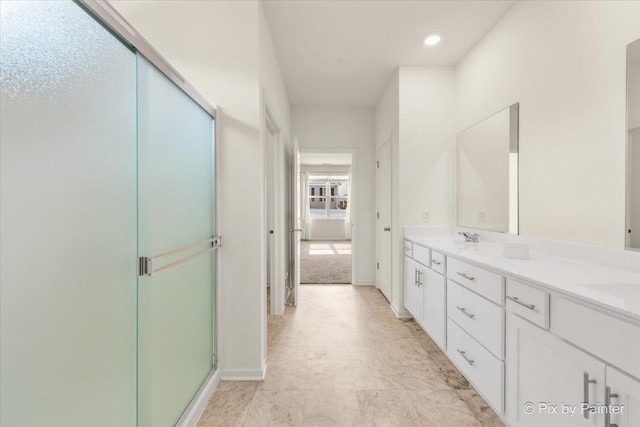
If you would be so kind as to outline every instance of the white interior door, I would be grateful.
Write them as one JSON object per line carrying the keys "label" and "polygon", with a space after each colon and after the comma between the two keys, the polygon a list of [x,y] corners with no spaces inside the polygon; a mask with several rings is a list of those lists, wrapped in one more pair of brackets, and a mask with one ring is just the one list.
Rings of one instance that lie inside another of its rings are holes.
{"label": "white interior door", "polygon": [[287,301],[295,306],[297,305],[300,282],[300,240],[302,229],[302,217],[301,196],[302,192],[300,172],[300,153],[297,139],[294,139],[292,154],[291,167],[292,175],[291,180],[290,215],[289,219],[290,229],[289,227],[291,241],[289,246],[291,251],[290,258],[290,267],[291,287],[287,291]]}
{"label": "white interior door", "polygon": [[391,190],[391,137],[378,151],[377,174],[377,263],[377,286],[383,293],[390,302],[391,298]]}

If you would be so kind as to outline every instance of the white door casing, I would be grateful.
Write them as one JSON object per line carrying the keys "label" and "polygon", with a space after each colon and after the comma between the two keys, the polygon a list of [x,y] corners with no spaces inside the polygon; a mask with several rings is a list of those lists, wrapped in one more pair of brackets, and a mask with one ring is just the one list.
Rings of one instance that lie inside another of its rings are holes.
{"label": "white door casing", "polygon": [[291,254],[290,265],[290,276],[292,280],[293,287],[292,291],[287,291],[287,302],[297,307],[300,279],[300,242],[302,230],[302,205],[301,207],[302,194],[300,162],[300,153],[298,140],[295,138],[292,150],[291,204],[292,204],[290,211],[289,226]]}
{"label": "white door casing", "polygon": [[391,137],[382,147],[378,149],[376,176],[377,208],[376,233],[377,239],[377,264],[376,285],[390,302],[392,298],[392,289],[391,264],[392,260],[391,221],[391,148],[392,144]]}
{"label": "white door casing", "polygon": [[285,232],[279,228],[279,220],[283,214],[281,206],[281,191],[283,187],[279,183],[282,169],[281,154],[283,147],[279,128],[273,117],[267,104],[265,103],[265,184],[266,205],[267,259],[267,281],[270,281],[271,303],[271,314],[283,314],[285,302],[284,264],[285,250],[283,242]]}

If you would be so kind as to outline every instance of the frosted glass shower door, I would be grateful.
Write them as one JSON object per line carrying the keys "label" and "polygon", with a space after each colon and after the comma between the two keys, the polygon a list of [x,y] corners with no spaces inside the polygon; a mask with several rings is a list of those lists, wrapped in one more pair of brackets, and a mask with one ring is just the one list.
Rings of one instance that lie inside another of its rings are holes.
{"label": "frosted glass shower door", "polygon": [[138,251],[143,272],[138,281],[138,426],[174,426],[215,365],[214,314],[214,223],[213,118],[143,57],[138,54]]}
{"label": "frosted glass shower door", "polygon": [[136,55],[72,1],[4,1],[0,3],[0,207],[0,329],[0,426],[135,426],[136,413]]}

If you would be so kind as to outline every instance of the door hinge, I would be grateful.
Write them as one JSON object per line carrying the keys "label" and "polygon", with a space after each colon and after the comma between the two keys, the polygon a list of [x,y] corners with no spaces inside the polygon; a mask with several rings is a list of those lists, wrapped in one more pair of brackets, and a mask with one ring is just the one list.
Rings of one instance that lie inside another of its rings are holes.
{"label": "door hinge", "polygon": [[379,163],[381,162],[377,161],[374,163],[376,164],[376,168],[379,168]]}
{"label": "door hinge", "polygon": [[152,266],[151,267],[152,262],[151,258],[145,257],[138,257],[138,275],[139,277],[144,276],[151,276]]}
{"label": "door hinge", "polygon": [[379,262],[377,262],[376,265],[376,269],[379,269]]}
{"label": "door hinge", "polygon": [[380,214],[378,211],[376,214],[376,218],[379,219],[380,218]]}

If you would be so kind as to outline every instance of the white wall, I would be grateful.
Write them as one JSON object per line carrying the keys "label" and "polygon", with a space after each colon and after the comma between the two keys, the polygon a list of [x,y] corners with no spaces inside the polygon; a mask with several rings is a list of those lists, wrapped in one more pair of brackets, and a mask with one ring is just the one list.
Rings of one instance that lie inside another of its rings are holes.
{"label": "white wall", "polygon": [[516,102],[520,102],[520,234],[619,247],[624,246],[625,198],[625,166],[626,46],[640,37],[640,2],[616,2],[558,1],[554,2],[518,2],[504,17],[466,56],[456,67],[457,99],[457,130],[461,130]]}
{"label": "white wall", "polygon": [[340,150],[355,149],[355,174],[352,178],[355,184],[356,206],[352,206],[353,232],[357,240],[355,262],[357,267],[356,278],[358,284],[374,284],[375,278],[374,223],[375,219],[374,202],[375,198],[374,149],[374,112],[372,108],[329,108],[292,106],[291,118],[292,136],[298,138],[301,149]]}
{"label": "white wall", "polygon": [[310,226],[310,240],[345,240],[345,220],[343,219],[330,218],[326,219],[317,218],[311,219]]}
{"label": "white wall", "polygon": [[[404,278],[402,241],[404,226],[421,225],[451,225],[453,217],[453,151],[455,147],[454,116],[455,88],[454,71],[452,67],[400,67],[385,90],[376,109],[376,140],[379,147],[387,140],[390,133],[394,133],[392,156],[392,281],[392,306],[398,315],[406,315],[403,304],[404,296],[403,282]],[[430,211],[430,219],[428,223],[423,220],[424,210]]]}
{"label": "white wall", "polygon": [[[394,289],[393,304],[398,308],[403,307],[404,296],[403,291],[404,276],[403,265],[402,235],[404,226],[421,225],[451,225],[453,220],[453,182],[455,135],[454,129],[455,99],[455,82],[453,67],[399,67],[399,166],[398,170],[399,190],[398,198],[400,227],[395,227],[398,232],[395,236],[393,283]],[[423,214],[426,209],[431,213],[429,222],[423,221]]]}
{"label": "white wall", "polygon": [[[453,218],[453,175],[455,140],[454,122],[455,106],[455,86],[454,71],[452,67],[400,67],[399,72],[399,159],[401,167],[399,169],[400,191],[399,198],[402,226],[421,225],[451,225]],[[424,209],[430,211],[430,221],[426,224],[422,218]]]}
{"label": "white wall", "polygon": [[258,378],[263,375],[265,352],[263,343],[264,323],[264,282],[265,278],[264,241],[264,157],[261,130],[259,55],[259,4],[254,1],[218,1],[214,2],[192,1],[129,1],[111,3],[211,104],[219,106],[217,127],[218,163],[218,231],[223,237],[223,247],[219,253],[218,318],[220,323],[218,342],[218,358],[223,378]]}
{"label": "white wall", "polygon": [[[260,1],[258,13],[259,35],[259,71],[261,103],[261,116],[264,117],[266,104],[271,114],[273,119],[279,130],[275,158],[276,173],[274,189],[274,202],[276,206],[276,222],[273,226],[277,266],[274,272],[275,276],[271,289],[275,289],[274,284],[284,291],[288,279],[289,249],[290,238],[289,227],[290,195],[291,151],[292,141],[290,137],[290,109],[288,97],[263,7]],[[274,294],[275,298],[272,314],[282,314],[284,310],[284,295]],[[267,131],[264,120],[261,120],[261,134],[264,147],[266,148],[266,137]],[[264,333],[263,340],[266,336],[266,310],[263,314]],[[267,233],[262,235],[265,252],[267,243]],[[266,338],[262,343],[266,354],[266,344]]]}

